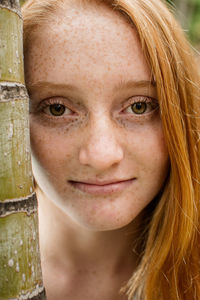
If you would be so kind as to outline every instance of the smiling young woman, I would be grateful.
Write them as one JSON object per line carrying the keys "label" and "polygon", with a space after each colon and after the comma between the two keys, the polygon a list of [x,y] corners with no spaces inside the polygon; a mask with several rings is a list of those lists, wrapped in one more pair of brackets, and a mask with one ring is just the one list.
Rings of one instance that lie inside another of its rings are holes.
{"label": "smiling young woman", "polygon": [[164,4],[160,0],[84,1],[29,0],[23,8],[24,26],[25,69],[26,81],[30,97],[30,125],[33,168],[39,205],[39,225],[42,268],[48,300],[79,299],[107,300],[128,299],[147,300],[200,299],[199,198],[199,128],[198,122],[199,82],[192,52],[180,28]]}

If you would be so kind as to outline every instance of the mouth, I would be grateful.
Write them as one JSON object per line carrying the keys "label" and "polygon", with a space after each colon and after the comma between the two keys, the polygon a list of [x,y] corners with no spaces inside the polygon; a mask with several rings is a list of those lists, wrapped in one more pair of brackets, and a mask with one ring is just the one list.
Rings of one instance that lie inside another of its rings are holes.
{"label": "mouth", "polygon": [[94,195],[106,195],[114,193],[123,191],[125,189],[130,185],[137,179],[135,178],[131,178],[131,179],[115,181],[106,181],[102,182],[98,181],[86,181],[88,182],[74,181],[70,180],[69,182],[72,186],[74,188],[82,192]]}

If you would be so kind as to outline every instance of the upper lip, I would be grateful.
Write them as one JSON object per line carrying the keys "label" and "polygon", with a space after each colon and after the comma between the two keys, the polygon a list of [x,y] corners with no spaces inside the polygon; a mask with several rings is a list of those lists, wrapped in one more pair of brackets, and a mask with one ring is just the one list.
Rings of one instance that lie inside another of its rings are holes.
{"label": "upper lip", "polygon": [[77,180],[79,181],[75,180],[69,180],[69,182],[74,183],[79,183],[83,184],[96,185],[100,186],[112,184],[115,184],[131,180],[135,179],[134,176],[133,178],[123,179],[119,179],[107,180],[101,181],[103,180],[93,180],[95,179],[87,180]]}

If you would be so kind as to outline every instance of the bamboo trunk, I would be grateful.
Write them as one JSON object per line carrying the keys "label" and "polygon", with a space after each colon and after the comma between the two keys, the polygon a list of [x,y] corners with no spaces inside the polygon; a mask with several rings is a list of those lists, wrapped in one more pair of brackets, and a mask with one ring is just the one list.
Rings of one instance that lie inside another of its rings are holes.
{"label": "bamboo trunk", "polygon": [[22,19],[19,6],[19,1],[9,0],[0,0],[0,300],[26,300],[24,299],[40,300],[45,299],[45,291],[43,287],[40,260],[38,230],[37,202],[33,187],[33,181],[30,156],[29,125],[28,118],[28,98],[24,83],[23,57],[22,46]]}

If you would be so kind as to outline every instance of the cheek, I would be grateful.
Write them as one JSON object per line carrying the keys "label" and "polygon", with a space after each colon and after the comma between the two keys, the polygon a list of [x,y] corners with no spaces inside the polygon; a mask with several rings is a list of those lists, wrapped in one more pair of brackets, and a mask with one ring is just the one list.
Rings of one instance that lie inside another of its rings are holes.
{"label": "cheek", "polygon": [[166,145],[162,128],[162,125],[160,119],[158,119],[152,124],[146,125],[148,126],[142,126],[138,128],[137,135],[135,135],[135,139],[137,140],[137,152],[141,154],[141,157],[144,157],[144,164],[149,164],[157,162],[162,165],[162,161],[164,164],[165,162],[168,157],[168,151]]}
{"label": "cheek", "polygon": [[154,169],[158,168],[158,173],[161,168],[162,171],[166,169],[166,164],[168,164],[169,159],[168,150],[166,145],[162,128],[162,126],[158,126],[160,127],[155,128],[151,135],[149,137],[149,145],[147,150],[147,155],[149,158],[149,160],[152,156],[152,163],[155,164]]}
{"label": "cheek", "polygon": [[144,153],[143,151],[144,158],[143,163],[143,167],[142,171],[144,175],[144,178],[146,178],[146,183],[143,188],[147,187],[151,190],[157,194],[162,187],[168,173],[169,167],[169,157],[167,148],[165,143],[164,136],[162,130],[162,128],[158,128],[150,135],[149,136],[149,141],[147,141],[147,143]]}
{"label": "cheek", "polygon": [[65,161],[71,159],[71,153],[75,153],[74,148],[74,139],[69,133],[66,137],[66,133],[64,129],[56,130],[50,130],[46,127],[41,126],[37,123],[30,121],[30,127],[31,147],[34,158],[40,166],[42,168],[49,172],[56,172],[60,169],[62,169]]}
{"label": "cheek", "polygon": [[168,172],[169,164],[169,157],[168,152],[165,141],[161,123],[159,120],[152,125],[139,128],[136,134],[129,136],[129,156],[132,161],[135,161],[135,166],[136,170],[144,180],[145,185],[156,189],[160,188]]}

